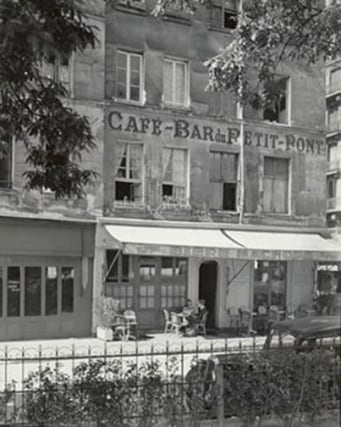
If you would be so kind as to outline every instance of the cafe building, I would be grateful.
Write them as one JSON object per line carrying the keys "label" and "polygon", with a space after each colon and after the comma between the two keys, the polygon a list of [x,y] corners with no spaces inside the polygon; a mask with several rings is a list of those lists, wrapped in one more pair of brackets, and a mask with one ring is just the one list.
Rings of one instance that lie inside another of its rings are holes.
{"label": "cafe building", "polygon": [[[106,8],[105,121],[103,175],[103,215],[98,220],[95,242],[94,281],[93,301],[103,294],[121,300],[123,308],[130,307],[136,311],[140,328],[150,330],[163,330],[163,309],[180,311],[187,297],[196,302],[203,297],[209,310],[208,327],[228,329],[230,321],[228,308],[245,307],[255,312],[260,305],[275,305],[286,311],[294,310],[301,304],[312,305],[319,262],[333,263],[341,261],[340,247],[330,239],[325,224],[326,200],[325,175],[327,156],[325,136],[324,76],[318,66],[306,67],[300,63],[280,64],[273,86],[278,96],[276,102],[260,110],[245,106],[242,118],[238,103],[231,93],[204,91],[209,77],[204,62],[215,55],[232,39],[236,24],[238,2],[232,0],[214,1],[208,7],[199,5],[194,14],[178,13],[169,6],[161,18],[156,19],[150,14],[155,1],[118,1]],[[93,331],[99,322],[94,312]]]}
{"label": "cafe building", "polygon": [[[325,142],[322,132],[296,128],[278,127],[268,123],[245,122],[244,142],[240,143],[240,121],[209,119],[205,117],[181,117],[169,112],[148,110],[138,111],[130,106],[116,106],[107,111],[106,154],[105,214],[99,221],[96,234],[94,290],[94,300],[103,294],[120,300],[124,308],[131,308],[136,311],[140,328],[151,331],[163,330],[163,310],[180,311],[187,297],[195,302],[203,298],[209,311],[208,327],[212,329],[224,329],[230,326],[229,309],[245,307],[255,312],[261,304],[267,308],[274,305],[287,312],[293,312],[300,304],[312,305],[319,262],[341,262],[340,246],[331,240],[323,224],[322,214],[325,201],[323,170],[325,163]],[[240,185],[245,185],[243,212],[241,216]],[[240,157],[242,149],[244,157],[244,176],[242,181]]]}

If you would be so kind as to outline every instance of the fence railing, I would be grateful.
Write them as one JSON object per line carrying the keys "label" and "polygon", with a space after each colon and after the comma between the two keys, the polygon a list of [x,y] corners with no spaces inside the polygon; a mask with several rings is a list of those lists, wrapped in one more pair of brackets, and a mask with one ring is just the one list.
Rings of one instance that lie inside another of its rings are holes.
{"label": "fence railing", "polygon": [[[55,426],[122,426],[151,427],[155,425],[174,426],[200,425],[199,420],[210,420],[209,426],[220,425],[225,417],[258,417],[266,414],[287,415],[298,411],[298,401],[303,411],[314,413],[320,409],[338,408],[340,396],[339,366],[337,357],[323,346],[310,353],[297,354],[289,341],[284,341],[284,348],[266,352],[254,337],[246,344],[241,339],[232,343],[227,340],[155,345],[141,342],[135,343],[131,342],[116,346],[111,345],[80,347],[75,345],[52,348],[42,346],[19,348],[13,346],[0,348],[0,425]],[[287,397],[283,404],[283,392]]]}

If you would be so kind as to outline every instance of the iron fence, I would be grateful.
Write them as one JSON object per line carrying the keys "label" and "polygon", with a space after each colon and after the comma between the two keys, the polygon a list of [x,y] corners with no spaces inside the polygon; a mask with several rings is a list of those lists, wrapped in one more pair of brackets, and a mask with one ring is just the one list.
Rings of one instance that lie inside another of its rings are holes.
{"label": "iron fence", "polygon": [[[272,413],[280,414],[283,407],[287,413],[297,412],[297,400],[306,412],[314,412],[319,408],[338,408],[340,387],[339,357],[322,346],[313,353],[304,353],[302,357],[294,351],[289,343],[284,343],[284,348],[267,353],[263,351],[261,343],[255,337],[247,341],[239,340],[199,341],[187,343],[183,341],[160,344],[137,342],[129,342],[113,345],[105,343],[101,346],[80,347],[74,344],[54,347],[28,347],[18,348],[11,346],[0,348],[0,426],[7,426],[107,426],[176,426],[199,425],[199,420],[208,419],[210,425],[222,425],[222,419],[233,416],[260,416]],[[286,405],[283,404],[283,389],[286,394]]]}

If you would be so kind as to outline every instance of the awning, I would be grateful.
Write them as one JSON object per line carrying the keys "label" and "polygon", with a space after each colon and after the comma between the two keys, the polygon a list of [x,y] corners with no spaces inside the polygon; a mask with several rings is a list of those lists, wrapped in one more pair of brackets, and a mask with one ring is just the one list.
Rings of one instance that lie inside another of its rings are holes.
{"label": "awning", "polygon": [[228,238],[220,229],[202,229],[180,228],[153,227],[113,225],[105,225],[106,230],[114,240],[117,246],[116,247],[121,249],[124,254],[147,255],[176,256],[196,256],[209,258],[230,257],[237,258],[238,249],[242,249],[242,246]]}
{"label": "awning", "polygon": [[308,233],[289,233],[246,231],[224,230],[225,234],[244,247],[252,258],[257,259],[265,258],[282,259],[304,260],[307,259],[319,261],[336,261],[341,260],[341,246],[331,239],[325,239],[316,233],[312,234]]}
{"label": "awning", "polygon": [[238,231],[225,229],[181,228],[158,226],[147,226],[105,225],[105,229],[113,242],[113,247],[121,249],[124,254],[169,256],[184,257],[227,258],[249,260],[263,259],[272,260],[303,260],[326,261],[341,261],[341,247],[331,240],[322,238],[319,234],[274,232]]}

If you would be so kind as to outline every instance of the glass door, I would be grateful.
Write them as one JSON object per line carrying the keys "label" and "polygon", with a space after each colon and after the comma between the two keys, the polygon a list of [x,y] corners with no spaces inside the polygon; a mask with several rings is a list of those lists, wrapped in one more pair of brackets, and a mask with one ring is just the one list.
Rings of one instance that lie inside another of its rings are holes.
{"label": "glass door", "polygon": [[153,330],[160,329],[159,321],[160,309],[160,296],[157,284],[157,278],[158,264],[156,258],[146,257],[141,257],[139,260],[138,271],[139,269],[138,280],[138,301],[139,323],[139,327],[143,329],[151,329]]}

